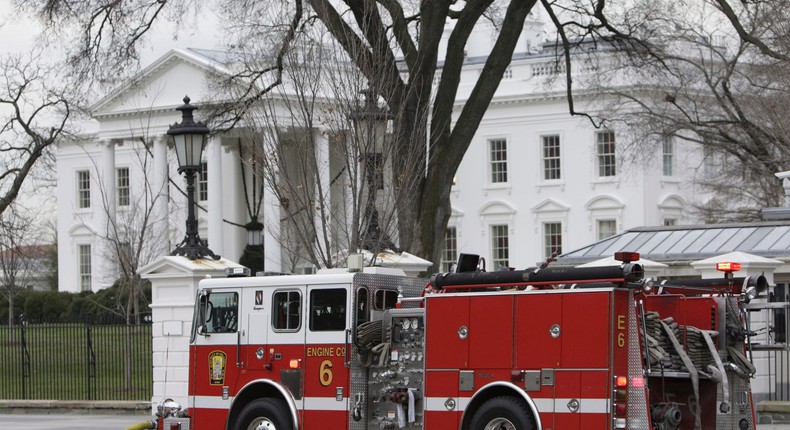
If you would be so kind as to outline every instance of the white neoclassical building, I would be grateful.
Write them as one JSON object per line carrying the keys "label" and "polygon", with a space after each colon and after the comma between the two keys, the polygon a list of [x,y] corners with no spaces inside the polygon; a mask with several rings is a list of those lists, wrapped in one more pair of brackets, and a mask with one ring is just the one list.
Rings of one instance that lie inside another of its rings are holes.
{"label": "white neoclassical building", "polygon": [[[633,227],[693,223],[686,207],[703,198],[691,181],[701,167],[701,152],[695,148],[669,141],[657,146],[638,163],[626,164],[620,156],[629,136],[627,130],[597,129],[586,118],[569,116],[563,88],[546,85],[546,76],[556,72],[554,56],[537,52],[541,36],[539,20],[528,20],[518,51],[458,171],[452,190],[452,210],[442,262],[446,265],[455,260],[459,251],[483,255],[491,268],[503,265],[524,267],[536,264],[556,251],[570,251]],[[228,57],[214,50],[174,49],[141,71],[138,76],[97,102],[92,109],[99,132],[80,141],[60,144],[57,155],[58,201],[59,290],[66,291],[96,290],[111,285],[118,275],[118,249],[140,250],[138,268],[171,250],[183,237],[185,215],[184,179],[176,172],[175,156],[166,133],[169,125],[181,119],[176,109],[187,94],[195,105],[209,102],[208,75],[226,70]],[[236,138],[232,133],[211,137],[204,153],[205,164],[197,189],[200,233],[215,253],[237,262],[247,242],[244,225],[251,221],[244,204],[245,173]],[[310,272],[314,267],[286,258],[277,227],[264,229],[265,270]],[[470,45],[457,103],[462,105],[475,80],[487,49],[486,43]],[[280,201],[269,196],[259,217],[268,220],[282,219]],[[316,159],[331,163],[329,139],[317,131]],[[151,241],[140,247],[134,241],[143,225],[154,233]],[[336,172],[330,165],[316,181],[329,184]]]}

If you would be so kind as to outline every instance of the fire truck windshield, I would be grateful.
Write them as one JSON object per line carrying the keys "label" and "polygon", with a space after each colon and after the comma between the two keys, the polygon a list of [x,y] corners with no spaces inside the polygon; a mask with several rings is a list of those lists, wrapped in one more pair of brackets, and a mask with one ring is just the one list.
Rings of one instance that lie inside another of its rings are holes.
{"label": "fire truck windshield", "polygon": [[199,295],[196,313],[196,321],[195,328],[198,334],[204,335],[216,333],[234,333],[237,331],[238,319],[238,293],[234,292],[210,292]]}

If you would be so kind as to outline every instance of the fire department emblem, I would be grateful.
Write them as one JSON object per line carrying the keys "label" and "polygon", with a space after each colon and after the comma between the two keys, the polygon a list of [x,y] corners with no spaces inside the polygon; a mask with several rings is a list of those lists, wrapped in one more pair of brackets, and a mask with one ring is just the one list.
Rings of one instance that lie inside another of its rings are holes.
{"label": "fire department emblem", "polygon": [[214,351],[209,354],[209,361],[210,385],[223,385],[224,383],[227,357],[225,352],[220,351]]}

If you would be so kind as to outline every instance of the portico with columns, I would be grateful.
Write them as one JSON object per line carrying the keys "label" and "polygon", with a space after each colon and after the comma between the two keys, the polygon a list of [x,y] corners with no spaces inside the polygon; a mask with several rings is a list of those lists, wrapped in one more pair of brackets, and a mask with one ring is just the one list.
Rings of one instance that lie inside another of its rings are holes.
{"label": "portico with columns", "polygon": [[[99,101],[91,108],[96,130],[80,139],[59,144],[57,151],[57,212],[59,287],[61,291],[96,291],[110,286],[119,276],[118,249],[127,249],[140,255],[139,268],[170,252],[184,237],[186,211],[185,180],[179,173],[172,141],[167,134],[168,127],[182,118],[176,109],[187,94],[198,108],[206,99],[206,75],[222,66],[188,51],[174,50],[143,70],[136,78]],[[250,221],[244,206],[241,189],[242,173],[237,145],[238,137],[233,135],[210,135],[203,153],[205,179],[197,178],[197,214],[200,237],[207,241],[212,252],[232,261],[238,261],[247,241],[244,225]],[[265,230],[266,268],[280,270],[278,239]],[[279,207],[267,205],[261,218],[279,219]],[[201,111],[197,110],[194,117],[201,120]],[[139,244],[139,237],[146,237],[146,242]]]}

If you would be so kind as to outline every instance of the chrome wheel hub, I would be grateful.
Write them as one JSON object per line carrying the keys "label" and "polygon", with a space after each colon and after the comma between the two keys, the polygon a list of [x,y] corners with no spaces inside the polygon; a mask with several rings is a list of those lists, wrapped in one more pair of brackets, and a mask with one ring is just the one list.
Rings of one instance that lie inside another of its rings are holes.
{"label": "chrome wheel hub", "polygon": [[484,428],[484,430],[518,430],[511,421],[504,418],[495,418],[488,423]]}
{"label": "chrome wheel hub", "polygon": [[277,430],[275,425],[271,420],[267,418],[261,417],[262,418],[257,418],[251,422],[247,429],[248,430]]}

